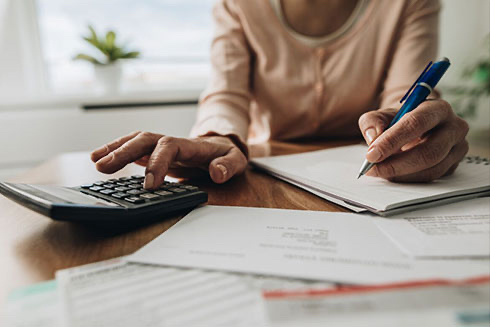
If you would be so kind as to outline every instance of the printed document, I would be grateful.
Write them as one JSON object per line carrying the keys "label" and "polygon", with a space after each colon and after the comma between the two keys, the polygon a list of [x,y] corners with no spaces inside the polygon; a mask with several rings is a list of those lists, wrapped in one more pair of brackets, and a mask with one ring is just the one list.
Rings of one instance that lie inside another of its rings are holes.
{"label": "printed document", "polygon": [[428,260],[420,261],[411,259],[392,242],[376,225],[371,217],[357,214],[254,208],[206,206],[193,211],[170,229],[128,258],[132,262],[274,275],[279,276],[310,279],[351,284],[379,284],[412,280],[439,279],[457,279],[490,274],[490,262],[456,261],[448,260],[440,261]]}
{"label": "printed document", "polygon": [[218,272],[208,272],[196,270],[129,264],[120,259],[116,259],[95,265],[91,265],[59,271],[56,276],[64,313],[63,326],[77,327],[96,326],[116,326],[120,327],[149,326],[260,326],[264,324],[264,316],[261,292],[240,280],[240,276]]}
{"label": "printed document", "polygon": [[409,326],[428,327],[443,326],[447,327],[478,326],[488,326],[490,322],[490,287],[489,280],[483,280],[451,285],[432,283],[423,283],[411,285],[389,285],[377,287],[362,287],[358,289],[316,291],[316,292],[290,294],[286,293],[269,295],[265,296],[266,310],[271,327],[308,327],[312,326],[373,327],[405,327]]}
{"label": "printed document", "polygon": [[435,208],[420,210],[388,218],[373,218],[378,226],[383,231],[408,254],[418,257],[490,257],[490,197],[469,200]]}

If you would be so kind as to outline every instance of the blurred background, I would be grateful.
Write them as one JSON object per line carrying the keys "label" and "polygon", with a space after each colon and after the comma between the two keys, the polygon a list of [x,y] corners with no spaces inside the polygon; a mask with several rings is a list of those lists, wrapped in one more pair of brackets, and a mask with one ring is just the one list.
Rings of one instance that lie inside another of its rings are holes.
{"label": "blurred background", "polygon": [[[90,150],[112,139],[135,130],[145,130],[178,136],[187,136],[194,120],[197,98],[205,86],[209,73],[209,47],[212,36],[211,10],[214,0],[16,0],[0,0],[0,180],[6,180],[62,152]],[[457,112],[470,122],[472,143],[488,148],[490,119],[490,0],[442,0],[440,55],[449,57],[453,65],[441,84],[444,97],[450,101]]]}

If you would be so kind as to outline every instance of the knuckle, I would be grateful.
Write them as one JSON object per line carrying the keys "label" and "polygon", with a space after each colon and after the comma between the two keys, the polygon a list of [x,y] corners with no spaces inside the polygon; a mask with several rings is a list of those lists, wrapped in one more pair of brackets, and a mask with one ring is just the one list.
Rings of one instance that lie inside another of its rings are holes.
{"label": "knuckle", "polygon": [[145,131],[146,132],[139,132],[138,135],[139,137],[146,138],[151,138],[153,137],[153,133]]}
{"label": "knuckle", "polygon": [[458,125],[458,129],[462,134],[464,138],[468,133],[469,131],[469,124],[463,119],[459,117],[457,117],[457,121],[459,126]]}
{"label": "knuckle", "polygon": [[129,153],[126,149],[122,148],[119,148],[113,152],[113,162],[130,162],[132,161],[131,157]]}
{"label": "knuckle", "polygon": [[413,114],[406,115],[406,118],[404,124],[406,132],[412,134],[416,133],[416,132],[420,127],[423,123],[425,126],[425,122],[426,120],[425,116],[426,115],[413,113]]}
{"label": "knuckle", "polygon": [[170,145],[175,144],[176,139],[174,137],[168,136],[164,136],[160,138],[159,139],[157,143],[160,146],[172,146]]}
{"label": "knuckle", "polygon": [[442,146],[435,145],[431,147],[427,147],[422,150],[419,155],[420,161],[425,167],[431,167],[440,162],[441,157],[441,153],[443,148]]}
{"label": "knuckle", "polygon": [[453,111],[451,105],[446,101],[442,99],[439,99],[438,101],[440,105],[441,109],[445,111],[447,115],[453,114]]}

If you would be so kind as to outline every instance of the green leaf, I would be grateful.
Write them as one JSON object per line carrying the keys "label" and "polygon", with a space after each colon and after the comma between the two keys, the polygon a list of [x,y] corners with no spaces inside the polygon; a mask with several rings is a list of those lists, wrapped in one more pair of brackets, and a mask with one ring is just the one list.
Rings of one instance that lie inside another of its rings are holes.
{"label": "green leaf", "polygon": [[103,64],[100,61],[93,57],[89,55],[83,54],[79,54],[73,58],[75,59],[73,60],[83,60],[88,61],[94,64],[101,65]]}
{"label": "green leaf", "polygon": [[131,59],[138,58],[140,56],[140,52],[138,51],[131,51],[133,52],[129,52],[122,54],[121,58],[124,59]]}
{"label": "green leaf", "polygon": [[106,45],[107,49],[111,49],[114,48],[115,44],[116,35],[114,31],[108,31],[106,35]]}

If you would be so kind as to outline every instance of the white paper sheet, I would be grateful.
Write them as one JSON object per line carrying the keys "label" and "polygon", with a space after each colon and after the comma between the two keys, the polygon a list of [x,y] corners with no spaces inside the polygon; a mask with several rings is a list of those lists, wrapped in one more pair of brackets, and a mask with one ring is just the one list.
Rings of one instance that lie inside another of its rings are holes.
{"label": "white paper sheet", "polygon": [[206,206],[195,210],[170,229],[127,259],[133,262],[254,273],[356,284],[380,284],[390,282],[443,278],[454,279],[490,274],[490,266],[487,262],[417,261],[407,258],[374,223],[371,217],[353,214],[254,208]]}
{"label": "white paper sheet", "polygon": [[428,184],[404,183],[394,183],[378,178],[365,176],[357,180],[359,168],[365,157],[366,147],[362,145],[352,145],[343,147],[297,154],[281,156],[258,158],[253,159],[252,163],[267,171],[283,176],[292,181],[300,182],[333,197],[350,201],[356,204],[360,204],[369,208],[373,211],[385,211],[401,206],[411,205],[421,200],[428,201],[438,198],[490,190],[490,165],[462,162],[456,171],[452,176],[445,177]]}
{"label": "white paper sheet", "polygon": [[60,313],[56,281],[52,280],[51,281],[43,282],[18,289],[9,295],[6,307],[6,314],[7,318],[6,327],[59,327],[61,322],[59,313]]}
{"label": "white paper sheet", "polygon": [[266,309],[271,327],[321,326],[366,327],[405,327],[409,326],[426,327],[446,326],[444,327],[485,326],[490,325],[490,284],[487,282],[456,285],[443,285],[431,284],[406,287],[395,286],[391,287],[370,289],[366,288],[355,291],[316,292],[315,294],[282,295],[271,297],[265,297]]}
{"label": "white paper sheet", "polygon": [[265,325],[261,292],[241,280],[240,276],[218,272],[208,272],[196,270],[129,264],[122,260],[116,259],[95,265],[91,265],[59,271],[57,276],[64,315],[63,321],[65,327],[90,326],[163,326],[259,326]]}
{"label": "white paper sheet", "polygon": [[420,210],[387,218],[373,218],[378,227],[383,231],[408,254],[418,257],[490,257],[490,198],[479,198],[435,208]]}

